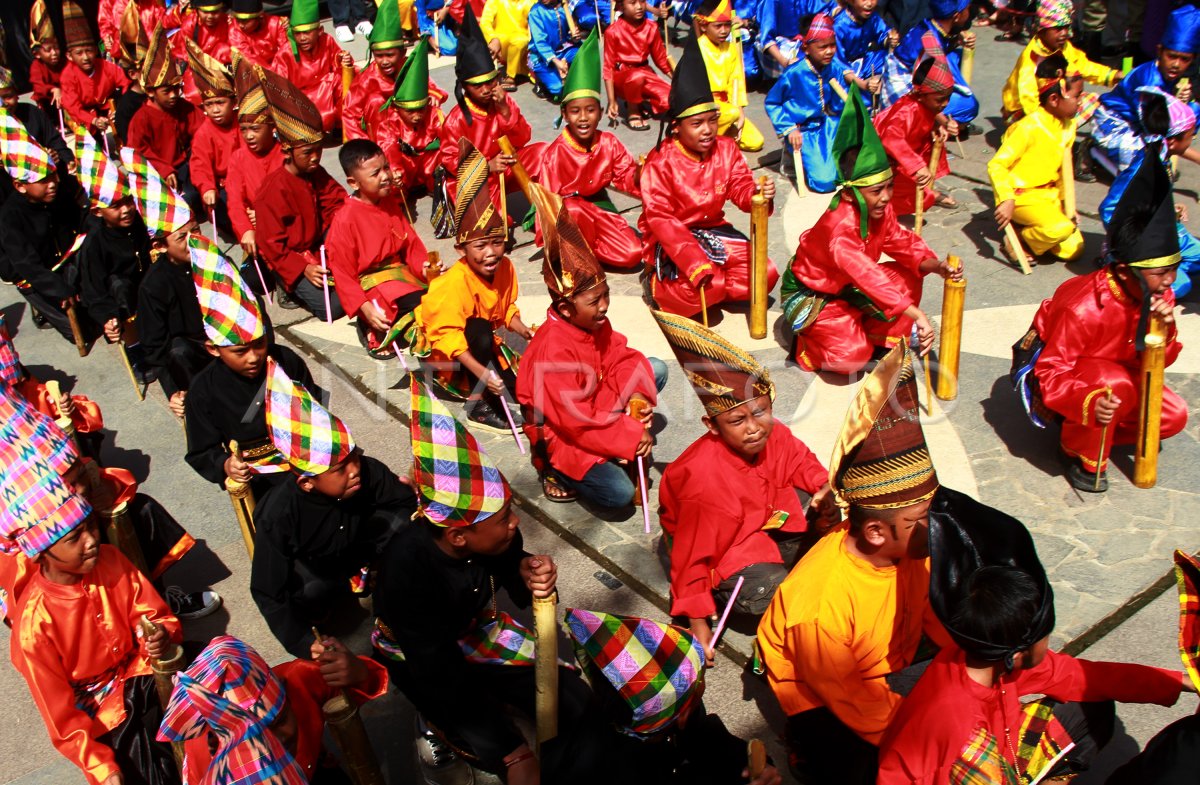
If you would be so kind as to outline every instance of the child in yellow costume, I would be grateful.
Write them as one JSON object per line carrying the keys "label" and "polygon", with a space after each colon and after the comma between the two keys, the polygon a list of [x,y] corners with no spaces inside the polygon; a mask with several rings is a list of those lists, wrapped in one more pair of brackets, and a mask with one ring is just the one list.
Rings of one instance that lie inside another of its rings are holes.
{"label": "child in yellow costume", "polygon": [[732,136],[738,141],[740,149],[747,152],[760,151],[764,145],[764,136],[745,115],[744,109],[748,104],[745,73],[740,45],[735,45],[729,41],[734,21],[730,0],[703,0],[695,15],[699,30],[698,41],[708,74],[712,93],[719,108],[718,133]]}
{"label": "child in yellow costume", "polygon": [[528,18],[530,9],[537,0],[486,0],[480,20],[480,26],[493,58],[504,70],[500,85],[507,91],[512,92],[516,90],[515,78],[527,74],[526,61],[530,36]]}

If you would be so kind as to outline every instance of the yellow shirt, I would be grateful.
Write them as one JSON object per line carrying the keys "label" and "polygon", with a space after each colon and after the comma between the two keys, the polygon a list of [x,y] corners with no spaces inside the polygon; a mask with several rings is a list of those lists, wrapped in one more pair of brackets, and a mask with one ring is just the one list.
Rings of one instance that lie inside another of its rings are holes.
{"label": "yellow shirt", "polygon": [[699,37],[699,47],[707,69],[711,92],[716,93],[723,93],[727,96],[721,101],[740,107],[748,106],[745,85],[744,66],[739,52],[727,41],[718,46],[702,33]]}
{"label": "yellow shirt", "polygon": [[517,306],[518,286],[514,267],[509,257],[503,257],[491,282],[486,281],[474,273],[462,258],[446,272],[434,279],[416,312],[416,318],[423,328],[435,359],[454,359],[469,349],[464,331],[468,317],[476,317],[489,320],[494,330],[508,325],[519,312]]}
{"label": "yellow shirt", "polygon": [[485,40],[489,42],[494,39],[509,42],[515,40],[528,40],[530,36],[528,24],[529,10],[537,0],[487,0],[484,6],[482,15],[479,21]]}
{"label": "yellow shirt", "polygon": [[[1002,91],[1002,100],[1005,113],[1010,116],[1020,110],[1027,116],[1039,108],[1039,94],[1035,74],[1038,61],[1053,54],[1035,36],[1022,52]],[[1079,73],[1085,81],[1105,86],[1112,86],[1119,72],[1106,66],[1089,61],[1085,54],[1068,41],[1061,52],[1069,63],[1069,72]]]}
{"label": "yellow shirt", "polygon": [[999,148],[988,164],[988,172],[994,191],[996,203],[1015,198],[1016,190],[1058,185],[1064,154],[1072,148],[1076,133],[1076,120],[1061,121],[1049,114],[1044,108],[1039,108],[1022,118],[1007,129]]}
{"label": "yellow shirt", "polygon": [[878,744],[902,698],[887,686],[885,677],[911,665],[924,629],[940,644],[950,641],[930,609],[928,598],[928,560],[905,560],[898,566],[879,568],[849,553],[845,545],[849,525],[844,523],[820,539],[781,584],[758,627],[757,640],[771,686],[784,712],[789,716],[824,706],[868,742]]}

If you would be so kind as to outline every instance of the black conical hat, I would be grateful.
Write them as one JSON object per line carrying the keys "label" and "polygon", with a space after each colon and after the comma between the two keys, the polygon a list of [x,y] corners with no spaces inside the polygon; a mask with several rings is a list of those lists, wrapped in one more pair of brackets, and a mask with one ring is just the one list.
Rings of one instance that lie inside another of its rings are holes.
{"label": "black conical hat", "polygon": [[697,39],[694,35],[686,44],[674,73],[669,94],[668,119],[675,120],[702,113],[719,109],[712,94],[707,70]]}
{"label": "black conical hat", "polygon": [[455,65],[455,75],[459,82],[475,84],[490,81],[498,72],[498,68],[492,57],[485,38],[472,9],[468,3],[464,11],[464,17],[459,31],[458,46]]}
{"label": "black conical hat", "polygon": [[[1177,219],[1173,200],[1171,179],[1156,149],[1151,145],[1146,150],[1141,163],[1115,207],[1108,229],[1109,250],[1116,261],[1135,267],[1150,268],[1163,267],[1179,263],[1182,258],[1176,229]],[[1119,229],[1132,220],[1146,224],[1137,236]]]}

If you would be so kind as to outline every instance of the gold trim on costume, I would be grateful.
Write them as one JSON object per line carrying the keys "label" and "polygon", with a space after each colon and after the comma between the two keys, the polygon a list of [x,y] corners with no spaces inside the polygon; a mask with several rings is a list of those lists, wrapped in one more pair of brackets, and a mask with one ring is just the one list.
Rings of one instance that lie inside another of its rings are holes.
{"label": "gold trim on costume", "polygon": [[1150,268],[1174,266],[1181,263],[1182,259],[1180,251],[1171,255],[1136,261],[1137,262],[1127,262],[1128,266],[1136,268]]}
{"label": "gold trim on costume", "polygon": [[488,73],[468,78],[461,80],[463,83],[475,85],[487,83],[498,77],[500,73],[500,69],[498,68]]}
{"label": "gold trim on costume", "polygon": [[845,187],[870,187],[886,181],[894,176],[893,171],[890,166],[883,171],[851,181],[847,181],[842,184]]}
{"label": "gold trim on costume", "polygon": [[674,118],[680,120],[689,117],[712,111],[720,112],[720,106],[714,101],[695,105],[684,110]]}

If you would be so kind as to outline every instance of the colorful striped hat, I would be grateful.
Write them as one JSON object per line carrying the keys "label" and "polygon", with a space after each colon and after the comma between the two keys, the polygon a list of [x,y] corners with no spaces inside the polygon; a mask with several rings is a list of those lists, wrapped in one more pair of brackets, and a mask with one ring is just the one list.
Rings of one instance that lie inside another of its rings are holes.
{"label": "colorful striped hat", "polygon": [[255,123],[264,122],[271,119],[271,113],[260,82],[255,74],[251,63],[242,56],[237,48],[232,48],[232,69],[236,94],[238,99],[238,118],[240,122]]}
{"label": "colorful striped hat", "polygon": [[185,46],[187,50],[189,66],[192,72],[194,81],[202,100],[223,97],[231,97],[235,94],[234,83],[225,65],[202,50],[197,43],[190,38],[185,38]]}
{"label": "colorful striped hat", "polygon": [[192,275],[203,320],[204,329],[209,341],[219,347],[245,345],[265,335],[265,324],[260,307],[245,285],[241,276],[212,240],[202,235],[194,234],[188,238]]}
{"label": "colorful striped hat", "polygon": [[10,387],[19,383],[23,377],[21,369],[19,356],[7,327],[4,315],[0,312],[0,386]]}
{"label": "colorful striped hat", "polygon": [[630,736],[645,737],[666,730],[688,710],[698,704],[702,695],[705,655],[700,641],[688,630],[648,619],[568,608],[565,620],[567,630],[573,641],[577,660],[596,692],[604,684],[609,684],[617,691],[629,712],[620,722],[621,730]]}
{"label": "colorful striped hat", "polygon": [[1174,552],[1175,571],[1180,602],[1178,642],[1181,658],[1192,684],[1200,691],[1200,560],[1180,550]]}
{"label": "colorful striped hat", "polygon": [[[566,209],[562,209],[561,199],[555,200],[547,191],[545,197],[534,200],[543,237],[544,255],[542,269],[543,279],[552,297],[556,301],[572,297],[606,282],[606,274],[589,247],[579,228]],[[557,212],[553,215],[549,212],[557,202]],[[532,188],[543,191],[543,187],[535,183]]]}
{"label": "colorful striped hat", "polygon": [[273,444],[288,460],[293,470],[303,476],[313,476],[321,474],[350,457],[356,446],[351,435],[342,421],[317,402],[303,386],[292,381],[282,367],[272,359],[268,358],[265,414],[266,422]]}
{"label": "colorful striped hat", "polygon": [[63,46],[67,50],[77,46],[95,45],[96,39],[92,26],[82,8],[72,0],[62,0],[62,12],[64,39]]}
{"label": "colorful striped hat", "polygon": [[414,479],[421,497],[420,514],[437,526],[454,528],[470,526],[488,519],[507,505],[512,495],[506,479],[472,434],[458,422],[442,402],[435,397],[417,375],[413,375],[411,385],[411,430]]}
{"label": "colorful striped hat", "polygon": [[186,202],[180,195],[170,188],[150,163],[132,147],[121,147],[120,154],[122,163],[128,173],[130,189],[151,237],[168,235],[184,227],[193,219]]}
{"label": "colorful striped hat", "polygon": [[466,137],[461,137],[457,182],[453,219],[457,245],[478,239],[507,237],[506,219],[497,208],[491,197],[489,183],[488,161]]}
{"label": "colorful striped hat", "polygon": [[1038,30],[1070,26],[1074,11],[1072,0],[1040,0],[1036,11]]}
{"label": "colorful striped hat", "polygon": [[49,416],[39,411],[12,387],[0,392],[0,414],[3,418],[0,428],[0,441],[31,446],[53,471],[61,475],[66,473],[80,458],[73,439]]}
{"label": "colorful striped hat", "polygon": [[715,8],[707,15],[696,13],[695,18],[704,23],[709,23],[732,22],[733,18],[733,11],[730,0],[721,0]]}
{"label": "colorful striped hat", "polygon": [[75,133],[74,153],[77,161],[77,176],[90,198],[93,207],[107,208],[128,197],[130,192],[125,178],[120,171],[119,165],[100,150],[91,134],[81,130]]}
{"label": "colorful striped hat", "polygon": [[283,143],[292,147],[320,143],[325,138],[321,113],[311,100],[297,87],[285,78],[256,64],[252,68],[262,87],[265,99],[273,116],[278,136]]}
{"label": "colorful striped hat", "polygon": [[285,706],[286,694],[282,683],[259,654],[247,644],[231,636],[221,635],[212,640],[185,671],[176,675],[174,688],[157,735],[159,740],[169,742],[190,740],[211,733],[217,738],[217,750],[199,785],[305,785],[309,778],[269,728]]}
{"label": "colorful striped hat", "polygon": [[937,477],[921,426],[914,367],[907,347],[901,342],[887,354],[864,381],[848,410],[829,465],[829,482],[839,503],[871,509],[890,509],[910,506],[931,498],[939,487]]}
{"label": "colorful striped hat", "polygon": [[150,37],[149,45],[142,63],[140,79],[143,87],[148,90],[182,83],[183,76],[181,68],[172,54],[172,48],[161,20]]}
{"label": "colorful striped hat", "polygon": [[0,154],[3,158],[4,166],[14,181],[26,183],[35,183],[45,179],[55,172],[55,166],[47,150],[33,140],[19,120],[5,109],[0,109]]}
{"label": "colorful striped hat", "polygon": [[35,0],[30,10],[29,26],[30,34],[30,49],[35,50],[44,43],[56,39],[52,21],[48,13],[45,0]]}
{"label": "colorful striped hat", "polygon": [[820,40],[832,39],[836,37],[833,20],[831,16],[824,12],[820,12],[813,17],[808,28],[803,37],[803,42],[805,45]]}
{"label": "colorful striped hat", "polygon": [[12,72],[8,69],[0,66],[0,89],[13,89],[15,85]]}
{"label": "colorful striped hat", "polygon": [[694,390],[700,399],[708,416],[714,416],[765,395],[774,400],[775,389],[766,368],[747,352],[692,319],[662,311],[652,310],[653,315]]}
{"label": "colorful striped hat", "polygon": [[922,37],[923,52],[915,65],[912,81],[915,92],[922,94],[932,94],[950,91],[954,86],[954,77],[939,41],[933,31],[927,31]]}

